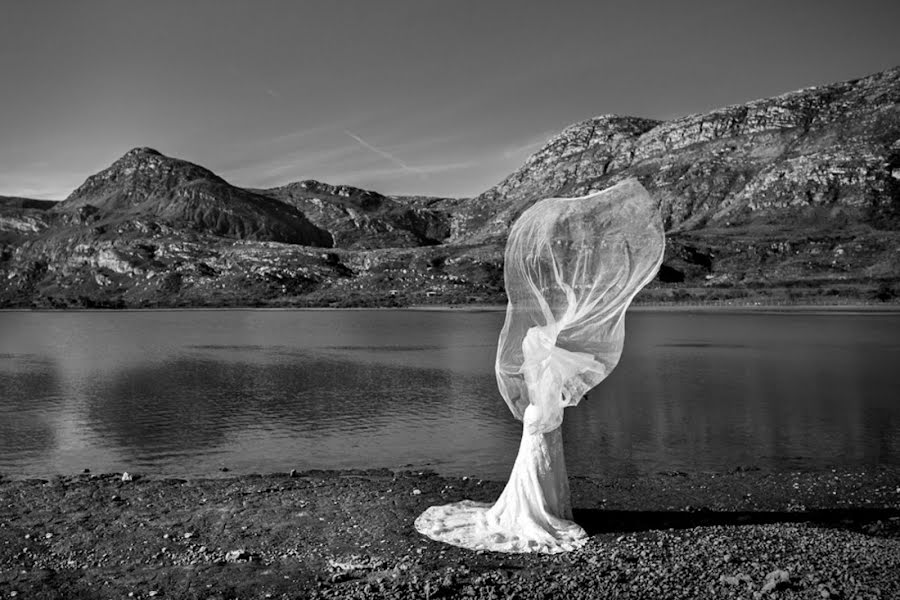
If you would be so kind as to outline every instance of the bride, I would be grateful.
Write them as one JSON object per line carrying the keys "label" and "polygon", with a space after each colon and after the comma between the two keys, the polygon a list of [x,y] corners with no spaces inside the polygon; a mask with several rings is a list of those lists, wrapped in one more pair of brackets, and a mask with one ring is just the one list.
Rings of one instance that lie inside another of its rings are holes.
{"label": "bride", "polygon": [[495,368],[499,389],[514,415],[524,423],[519,451],[504,491],[493,505],[467,501],[429,508],[414,522],[417,530],[430,538],[466,548],[508,552],[534,552],[555,553],[574,549],[586,543],[587,533],[573,521],[561,430],[564,407],[575,406],[587,391],[605,379],[618,362],[624,343],[624,313],[639,290],[655,276],[663,257],[664,235],[658,208],[642,185],[632,178],[607,189],[584,197],[543,199],[524,212],[513,225],[505,252],[505,285],[509,300],[504,327],[501,331]]}

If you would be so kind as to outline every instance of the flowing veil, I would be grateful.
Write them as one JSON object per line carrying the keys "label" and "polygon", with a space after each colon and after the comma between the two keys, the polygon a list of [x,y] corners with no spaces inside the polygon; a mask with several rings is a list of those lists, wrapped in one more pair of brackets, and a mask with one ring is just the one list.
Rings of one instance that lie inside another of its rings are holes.
{"label": "flowing veil", "polygon": [[416,521],[416,530],[434,539],[469,548],[514,552],[561,552],[583,545],[587,534],[572,520],[561,432],[564,408],[577,405],[586,392],[606,378],[618,362],[624,346],[624,314],[636,293],[654,278],[664,255],[664,234],[658,207],[640,183],[631,178],[605,190],[577,198],[547,198],[530,207],[514,223],[506,246],[504,272],[508,303],[505,322],[499,340],[495,369],[498,387],[514,416],[523,421],[523,439],[507,486],[494,506],[466,501],[427,509]]}

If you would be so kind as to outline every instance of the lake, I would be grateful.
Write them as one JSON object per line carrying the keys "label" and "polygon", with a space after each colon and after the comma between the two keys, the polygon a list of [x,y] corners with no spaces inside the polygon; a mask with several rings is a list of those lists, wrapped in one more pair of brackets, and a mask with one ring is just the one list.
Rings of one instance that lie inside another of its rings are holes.
{"label": "lake", "polygon": [[[327,468],[431,468],[441,473],[499,479],[507,477],[517,450],[521,430],[497,391],[493,368],[497,339],[505,314],[499,311],[348,310],[163,310],[155,311],[0,311],[0,473],[15,477],[117,471],[186,476],[216,476],[224,466],[234,474]],[[724,310],[633,310],[627,315],[625,351],[617,369],[578,406],[566,410],[564,438],[570,475],[650,473],[661,471],[730,470],[740,466],[797,471],[900,463],[900,314],[887,312]]]}

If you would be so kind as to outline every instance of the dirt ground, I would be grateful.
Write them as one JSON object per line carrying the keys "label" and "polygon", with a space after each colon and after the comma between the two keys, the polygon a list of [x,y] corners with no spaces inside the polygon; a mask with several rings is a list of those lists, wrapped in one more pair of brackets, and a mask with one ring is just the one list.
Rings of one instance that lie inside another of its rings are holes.
{"label": "dirt ground", "polygon": [[592,536],[584,549],[561,555],[514,555],[469,551],[431,541],[415,532],[412,521],[428,506],[466,499],[493,501],[504,484],[468,478],[444,478],[429,472],[357,471],[295,473],[184,480],[137,476],[124,482],[120,474],[66,476],[47,480],[0,480],[0,598],[499,598],[869,598],[900,599],[900,468],[804,473],[775,473],[739,467],[730,473],[660,473],[639,478],[571,479],[575,518]]}

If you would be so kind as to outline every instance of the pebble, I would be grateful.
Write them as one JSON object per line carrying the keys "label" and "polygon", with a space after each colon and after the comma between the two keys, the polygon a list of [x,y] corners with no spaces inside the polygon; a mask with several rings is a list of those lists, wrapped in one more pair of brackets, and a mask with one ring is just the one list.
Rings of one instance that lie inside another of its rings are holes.
{"label": "pebble", "polygon": [[123,472],[121,479],[121,481],[125,482],[129,482],[133,480],[133,476],[127,472]]}
{"label": "pebble", "polygon": [[791,585],[790,572],[785,570],[777,569],[766,575],[766,582],[761,589],[764,594],[775,590],[785,589]]}
{"label": "pebble", "polygon": [[243,549],[235,549],[237,550],[232,550],[226,553],[225,557],[225,561],[229,562],[248,561],[253,559],[254,557],[252,554]]}

